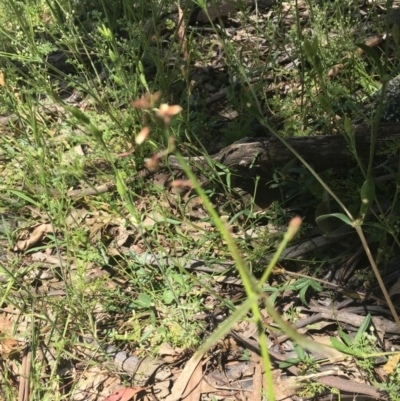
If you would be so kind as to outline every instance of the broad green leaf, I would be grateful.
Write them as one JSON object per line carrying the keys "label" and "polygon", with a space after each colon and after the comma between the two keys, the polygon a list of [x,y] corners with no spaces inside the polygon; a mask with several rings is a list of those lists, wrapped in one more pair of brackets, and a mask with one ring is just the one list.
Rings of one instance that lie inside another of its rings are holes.
{"label": "broad green leaf", "polygon": [[165,292],[164,290],[163,297],[162,296],[164,303],[168,305],[174,302],[175,298],[173,292],[169,290],[166,290]]}
{"label": "broad green leaf", "polygon": [[359,43],[355,45],[363,50],[375,63],[381,77],[383,76],[383,68],[382,63],[378,55],[372,48],[368,46],[363,43]]}
{"label": "broad green leaf", "polygon": [[314,280],[310,280],[310,284],[313,289],[318,292],[320,292],[324,289],[322,287],[318,282]]}
{"label": "broad green leaf", "polygon": [[362,353],[354,349],[350,348],[344,344],[340,342],[340,341],[333,337],[330,338],[332,346],[337,350],[346,354],[347,354],[361,358],[365,357],[364,356],[364,353]]}
{"label": "broad green leaf", "polygon": [[303,348],[296,344],[295,346],[294,344],[294,350],[299,358],[301,359],[299,360],[304,360],[306,356],[306,355]]}
{"label": "broad green leaf", "polygon": [[358,330],[354,339],[354,343],[358,343],[360,340],[362,336],[366,331],[370,325],[371,321],[371,315],[369,314],[367,314],[364,319]]}
{"label": "broad green leaf", "polygon": [[304,287],[299,291],[299,296],[301,301],[304,305],[309,306],[309,305],[305,297],[308,287],[308,286]]}
{"label": "broad green leaf", "polygon": [[279,363],[279,368],[283,369],[296,365],[300,363],[300,359],[298,358],[289,358],[284,361]]}
{"label": "broad green leaf", "polygon": [[8,188],[4,188],[3,191],[7,191],[26,201],[31,204],[36,206],[37,207],[41,207],[41,204],[23,192],[18,190]]}
{"label": "broad green leaf", "polygon": [[349,336],[348,335],[348,334],[341,330],[339,330],[339,334],[341,338],[347,346],[352,346],[353,342]]}
{"label": "broad green leaf", "polygon": [[146,293],[140,293],[138,299],[132,302],[135,304],[140,307],[147,308],[151,307],[152,305],[153,300],[151,296]]}
{"label": "broad green leaf", "polygon": [[335,217],[341,220],[347,224],[353,226],[353,224],[349,218],[345,215],[341,213],[332,213],[330,214],[322,215],[317,217],[316,220],[318,224],[318,222],[328,218]]}

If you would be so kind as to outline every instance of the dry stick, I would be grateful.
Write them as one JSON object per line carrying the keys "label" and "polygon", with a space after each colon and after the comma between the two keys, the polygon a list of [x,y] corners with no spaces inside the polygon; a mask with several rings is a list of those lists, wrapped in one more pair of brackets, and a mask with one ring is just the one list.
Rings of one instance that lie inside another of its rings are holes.
{"label": "dry stick", "polygon": [[29,346],[24,349],[22,363],[20,369],[20,381],[19,388],[18,401],[29,401],[29,380],[31,368],[31,362],[32,352]]}
{"label": "dry stick", "polygon": [[[316,378],[316,381],[320,382],[334,388],[351,393],[356,394],[364,394],[369,395],[378,399],[382,398],[380,392],[370,385],[356,382],[351,380],[342,379],[338,377],[334,376],[328,376],[321,378],[323,377]],[[236,339],[241,342],[247,347],[254,352],[260,355],[260,347],[258,342],[240,335],[240,334],[233,330],[229,333]],[[281,361],[286,361],[287,357],[270,349],[269,350],[270,355],[275,359]],[[298,369],[294,366],[291,366],[287,369],[296,376],[298,375]]]}

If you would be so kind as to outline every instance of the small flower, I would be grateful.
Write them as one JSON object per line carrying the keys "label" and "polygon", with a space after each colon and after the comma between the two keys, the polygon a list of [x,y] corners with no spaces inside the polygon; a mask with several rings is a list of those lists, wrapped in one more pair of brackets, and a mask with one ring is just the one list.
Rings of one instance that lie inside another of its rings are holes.
{"label": "small flower", "polygon": [[175,180],[171,182],[170,186],[173,187],[190,188],[194,187],[193,186],[192,182],[188,180]]}
{"label": "small flower", "polygon": [[150,159],[148,159],[145,163],[146,168],[151,171],[154,172],[158,170],[159,168],[159,164],[160,158],[163,156],[159,153],[155,155]]}
{"label": "small flower", "polygon": [[178,114],[182,111],[182,109],[179,105],[175,105],[171,106],[165,103],[160,105],[159,109],[156,111],[156,115],[161,119],[162,119],[165,124],[169,123],[171,119],[171,116]]}
{"label": "small flower", "polygon": [[155,106],[153,105],[158,101],[161,96],[161,91],[158,91],[153,94],[149,93],[148,93],[144,96],[143,97],[132,102],[132,104],[135,108],[142,109],[149,109]]}
{"label": "small flower", "polygon": [[146,140],[150,132],[150,129],[147,127],[143,127],[141,131],[139,133],[135,138],[135,140],[136,144],[140,145],[141,144]]}

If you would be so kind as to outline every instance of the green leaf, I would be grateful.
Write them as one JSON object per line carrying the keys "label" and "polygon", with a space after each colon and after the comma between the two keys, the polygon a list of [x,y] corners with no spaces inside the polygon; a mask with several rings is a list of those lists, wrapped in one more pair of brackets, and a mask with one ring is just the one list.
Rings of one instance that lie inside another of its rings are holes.
{"label": "green leaf", "polygon": [[279,363],[279,368],[283,369],[296,365],[300,362],[300,359],[298,358],[289,358]]}
{"label": "green leaf", "polygon": [[317,282],[314,280],[310,280],[310,284],[313,289],[318,292],[321,292],[323,289],[321,285]]}
{"label": "green leaf", "polygon": [[308,286],[304,287],[299,291],[299,296],[302,303],[307,306],[309,305],[305,297],[306,295],[306,291],[307,293]]}
{"label": "green leaf", "polygon": [[325,111],[332,114],[333,112],[331,102],[328,100],[329,99],[322,94],[319,94],[321,95],[318,95],[317,100]]}
{"label": "green leaf", "polygon": [[139,343],[141,343],[147,340],[150,336],[154,330],[155,329],[151,327],[150,329],[145,332],[139,340]]}
{"label": "green leaf", "polygon": [[115,82],[119,85],[122,86],[124,86],[123,82],[120,77],[116,76],[117,75],[112,75],[112,78],[114,81]]}
{"label": "green leaf", "polygon": [[117,57],[115,53],[110,49],[109,50],[109,56],[112,62],[115,63],[117,61]]}
{"label": "green leaf", "polygon": [[177,220],[169,218],[168,217],[165,221],[169,224],[176,225],[181,225],[182,223],[182,221]]}
{"label": "green leaf", "polygon": [[142,65],[141,61],[138,61],[139,76],[139,79],[141,83],[146,89],[148,92],[149,90],[146,78],[144,72],[143,63]]}
{"label": "green leaf", "polygon": [[90,131],[97,140],[100,141],[103,145],[103,140],[101,131],[99,131],[91,122],[88,126],[88,127]]}
{"label": "green leaf", "polygon": [[323,233],[328,233],[332,232],[332,223],[331,219],[317,219],[321,216],[323,216],[331,214],[330,199],[328,198],[322,202],[318,207],[315,213],[315,216],[318,227],[320,228]]}
{"label": "green leaf", "polygon": [[372,48],[368,46],[363,43],[359,43],[355,45],[363,50],[375,63],[378,70],[380,76],[382,77],[383,75],[383,68],[382,63],[378,55]]}
{"label": "green leaf", "polygon": [[353,226],[353,224],[349,218],[345,215],[341,213],[332,213],[330,214],[322,215],[317,217],[316,220],[318,224],[318,222],[328,218],[335,217],[341,220],[347,224]]}
{"label": "green leaf", "polygon": [[359,343],[363,334],[365,333],[370,325],[371,321],[371,315],[369,314],[367,314],[364,319],[358,330],[354,339],[354,343]]}
{"label": "green leaf", "polygon": [[149,308],[152,306],[153,300],[151,296],[146,293],[140,293],[138,299],[132,302],[136,305],[143,308]]}
{"label": "green leaf", "polygon": [[319,46],[318,37],[316,36],[314,36],[312,42],[312,50],[314,55],[317,55],[319,52]]}
{"label": "green leaf", "polygon": [[345,116],[344,127],[345,131],[349,138],[350,142],[351,149],[354,153],[356,151],[355,140],[354,130],[349,117],[347,116]]}
{"label": "green leaf", "polygon": [[322,77],[323,73],[323,68],[322,61],[318,54],[315,54],[314,56],[314,60],[313,64],[316,71],[319,77]]}
{"label": "green leaf", "polygon": [[397,23],[394,23],[392,29],[392,36],[394,41],[397,47],[399,44],[399,27]]}
{"label": "green leaf", "polygon": [[333,337],[330,338],[332,346],[337,350],[346,354],[362,358],[364,357],[364,353],[362,353],[357,350],[350,348],[342,343],[340,341]]}
{"label": "green leaf", "polygon": [[306,355],[303,348],[296,344],[295,346],[294,344],[294,350],[296,354],[300,360],[304,360],[306,356]]}
{"label": "green leaf", "polygon": [[297,158],[294,158],[289,161],[289,162],[284,165],[280,171],[283,176],[285,176],[289,174],[289,173],[296,164],[297,162]]}
{"label": "green leaf", "polygon": [[313,47],[309,40],[308,39],[304,39],[303,45],[305,53],[307,57],[311,62],[313,59],[314,52],[313,51]]}
{"label": "green leaf", "polygon": [[90,125],[91,121],[90,120],[81,110],[76,107],[69,106],[65,106],[66,109],[79,121],[86,125]]}
{"label": "green leaf", "polygon": [[127,194],[126,187],[120,175],[121,174],[116,174],[116,182],[117,190],[121,198],[125,201],[127,198]]}
{"label": "green leaf", "polygon": [[363,219],[371,206],[373,201],[375,197],[375,185],[373,180],[369,179],[364,182],[362,187],[361,190],[361,200],[360,217]]}
{"label": "green leaf", "polygon": [[175,298],[173,292],[169,290],[165,290],[163,294],[163,302],[168,305],[169,305],[174,302]]}
{"label": "green leaf", "polygon": [[341,330],[339,330],[339,334],[342,339],[347,346],[352,346],[353,342],[349,336],[348,335],[348,334]]}
{"label": "green leaf", "polygon": [[6,188],[4,188],[3,191],[7,191],[13,194],[31,204],[39,208],[41,207],[41,204],[30,197],[23,192],[18,190]]}

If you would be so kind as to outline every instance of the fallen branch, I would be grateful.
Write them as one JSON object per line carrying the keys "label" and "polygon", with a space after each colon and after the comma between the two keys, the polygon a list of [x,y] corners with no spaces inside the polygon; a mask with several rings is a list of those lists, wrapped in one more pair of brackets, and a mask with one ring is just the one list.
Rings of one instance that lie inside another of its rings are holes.
{"label": "fallen branch", "polygon": [[[274,167],[282,167],[295,157],[278,138],[250,138],[244,143],[235,143],[223,149],[210,157],[213,161],[221,163],[230,168],[235,169],[249,168],[251,166],[261,168],[272,174]],[[355,159],[350,153],[344,135],[332,135],[330,136],[298,137],[286,139],[289,144],[309,163],[319,172],[329,168],[343,168]],[[400,141],[400,124],[387,123],[380,126],[377,141],[377,152],[387,149],[395,141]],[[370,128],[366,126],[360,126],[355,129],[355,140],[357,152],[361,158],[369,157],[370,141]],[[203,170],[210,164],[205,156],[186,158],[194,170]],[[168,160],[171,169],[180,170],[182,169],[176,157],[171,155]]]}

